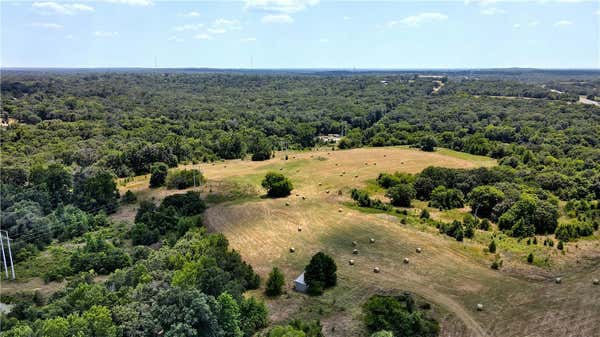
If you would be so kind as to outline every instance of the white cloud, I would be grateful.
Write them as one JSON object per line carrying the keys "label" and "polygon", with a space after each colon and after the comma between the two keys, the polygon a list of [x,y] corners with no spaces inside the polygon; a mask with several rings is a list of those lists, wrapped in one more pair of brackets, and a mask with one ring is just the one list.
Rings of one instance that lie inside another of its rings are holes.
{"label": "white cloud", "polygon": [[327,43],[330,41],[326,38],[322,38],[318,40],[320,41],[318,42],[323,43]]}
{"label": "white cloud", "polygon": [[212,25],[212,29],[219,30],[231,31],[234,30],[241,30],[242,27],[239,21],[234,19],[233,20],[221,18],[219,18],[214,21]]}
{"label": "white cloud", "polygon": [[244,0],[245,4],[245,8],[250,9],[255,9],[274,12],[285,13],[289,14],[299,12],[304,10],[309,7],[316,6],[319,2],[319,0]]}
{"label": "white cloud", "polygon": [[202,33],[194,36],[195,39],[204,40],[212,40],[212,36],[208,34],[204,33]]}
{"label": "white cloud", "polygon": [[261,20],[262,23],[292,23],[295,21],[294,20],[290,15],[286,14],[270,14],[262,17]]}
{"label": "white cloud", "polygon": [[448,19],[448,16],[444,14],[436,12],[426,12],[411,16],[409,16],[404,18],[399,21],[391,21],[387,23],[388,27],[392,27],[398,24],[401,24],[409,26],[418,26],[423,23],[426,23],[440,21],[444,21]]}
{"label": "white cloud", "polygon": [[560,27],[564,27],[569,26],[573,24],[574,23],[568,20],[560,20],[555,23],[554,26]]}
{"label": "white cloud", "polygon": [[535,27],[539,25],[539,21],[535,20],[531,21],[528,24],[529,27]]}
{"label": "white cloud", "polygon": [[88,5],[76,3],[65,4],[61,4],[56,2],[49,1],[47,2],[34,2],[31,7],[47,12],[45,13],[58,14],[69,15],[73,15],[79,12],[93,12],[94,8]]}
{"label": "white cloud", "polygon": [[174,35],[175,36],[170,36],[168,39],[168,41],[180,42],[184,42],[184,39],[183,39],[179,37]]}
{"label": "white cloud", "polygon": [[176,31],[197,31],[203,28],[204,26],[204,24],[199,23],[197,24],[186,24],[178,26],[174,26],[172,29]]}
{"label": "white cloud", "polygon": [[349,16],[344,16],[343,19],[344,20],[346,21],[351,20],[351,17]]}
{"label": "white cloud", "polygon": [[114,32],[106,31],[96,31],[95,33],[94,31],[94,36],[104,38],[110,38],[119,36],[119,33],[115,31]]}
{"label": "white cloud", "polygon": [[480,6],[489,6],[494,4],[498,2],[500,0],[466,0],[463,2],[467,5],[473,4],[477,4]]}
{"label": "white cloud", "polygon": [[257,38],[255,37],[249,37],[242,40],[244,42],[253,42],[257,41]]}
{"label": "white cloud", "polygon": [[481,13],[484,15],[491,15],[489,16],[495,15],[504,14],[507,12],[504,10],[493,7],[489,7],[491,8],[486,8],[481,10]]}
{"label": "white cloud", "polygon": [[212,34],[222,34],[227,32],[227,30],[223,28],[211,28],[207,29],[207,31]]}
{"label": "white cloud", "polygon": [[122,4],[134,6],[149,6],[153,5],[153,1],[151,0],[103,0],[109,3],[120,4]]}
{"label": "white cloud", "polygon": [[521,26],[521,24],[515,23],[517,24],[513,24],[513,28],[515,29],[519,29]]}
{"label": "white cloud", "polygon": [[199,17],[200,15],[200,13],[196,11],[192,11],[185,13],[180,16],[191,17]]}
{"label": "white cloud", "polygon": [[48,23],[34,22],[36,23],[32,23],[31,26],[39,28],[50,29],[54,30],[63,28],[63,26],[59,24],[53,23]]}
{"label": "white cloud", "polygon": [[600,16],[600,10],[597,10],[595,13],[595,14]]}

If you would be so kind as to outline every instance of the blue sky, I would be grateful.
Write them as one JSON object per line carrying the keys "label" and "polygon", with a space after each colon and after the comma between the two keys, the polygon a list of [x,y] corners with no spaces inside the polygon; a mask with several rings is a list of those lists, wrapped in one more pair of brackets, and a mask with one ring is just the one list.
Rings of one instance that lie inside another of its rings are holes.
{"label": "blue sky", "polygon": [[507,1],[497,0],[411,1],[250,0],[242,1],[154,1],[150,0],[54,1],[1,1],[1,66],[6,67],[154,67],[156,61],[159,67],[278,68],[461,68],[519,67],[562,68],[600,68],[600,1],[555,0]]}

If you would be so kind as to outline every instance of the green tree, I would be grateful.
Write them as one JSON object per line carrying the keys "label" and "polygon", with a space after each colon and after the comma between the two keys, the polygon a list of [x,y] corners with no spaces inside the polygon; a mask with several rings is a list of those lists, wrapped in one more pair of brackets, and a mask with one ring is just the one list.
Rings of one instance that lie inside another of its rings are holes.
{"label": "green tree", "polygon": [[42,329],[44,337],[66,337],[70,335],[68,335],[69,329],[69,323],[66,318],[58,317],[57,318],[45,320],[43,323]]}
{"label": "green tree", "polygon": [[371,337],[394,337],[393,333],[390,331],[383,330],[376,332],[372,334],[371,333]]}
{"label": "green tree", "polygon": [[153,163],[150,167],[150,171],[151,175],[150,180],[150,187],[153,188],[159,187],[164,185],[165,183],[168,172],[168,165],[162,162]]}
{"label": "green tree", "polygon": [[402,207],[410,207],[411,203],[411,200],[415,198],[416,194],[415,190],[412,185],[408,184],[399,184],[390,188],[386,193],[386,197],[390,198],[391,204],[395,206]]}
{"label": "green tree", "polygon": [[441,209],[445,209],[462,208],[464,205],[464,197],[463,193],[459,190],[455,189],[448,189],[444,186],[438,186],[431,192],[430,199],[430,207],[433,207]]}
{"label": "green tree", "polygon": [[117,329],[112,320],[111,315],[111,310],[104,306],[93,305],[90,309],[83,313],[83,318],[88,321],[89,329],[91,333],[90,337],[117,337]]}
{"label": "green tree", "polygon": [[533,263],[534,259],[534,257],[533,253],[529,253],[529,255],[527,257],[527,261],[529,264]]}
{"label": "green tree", "polygon": [[318,252],[312,257],[310,262],[305,268],[305,282],[307,283],[310,293],[319,294],[325,289],[336,285],[337,281],[337,267],[333,259],[328,255],[322,252]]}
{"label": "green tree", "polygon": [[304,332],[293,327],[288,325],[289,326],[277,326],[273,328],[269,331],[268,337],[306,337],[306,334]]}
{"label": "green tree", "polygon": [[267,194],[271,197],[284,197],[289,195],[293,189],[293,186],[290,180],[283,175],[279,173],[273,172],[268,172],[263,180],[261,184],[263,188],[267,189]]}
{"label": "green tree", "polygon": [[437,146],[437,141],[434,137],[430,136],[426,136],[421,139],[420,144],[421,150],[424,151],[431,152],[435,151],[435,147]]}
{"label": "green tree", "polygon": [[266,283],[266,289],[265,291],[268,296],[279,296],[282,292],[282,287],[285,281],[283,274],[278,267],[274,267],[270,273]]}
{"label": "green tree", "polygon": [[76,203],[80,209],[92,212],[103,210],[107,213],[114,213],[118,208],[118,201],[119,195],[114,176],[109,171],[89,168],[75,175],[74,196]]}
{"label": "green tree", "polygon": [[239,308],[237,303],[229,293],[225,292],[218,296],[217,301],[217,318],[219,325],[223,331],[222,337],[242,337],[243,333],[240,327],[240,315]]}
{"label": "green tree", "polygon": [[492,186],[485,185],[476,187],[468,194],[469,205],[470,205],[475,216],[482,217],[489,217],[492,213],[494,206],[499,203],[504,199],[504,193],[498,189]]}
{"label": "green tree", "polygon": [[73,185],[73,177],[69,170],[62,165],[57,163],[54,163],[47,166],[48,167],[38,166],[32,168],[29,179],[31,183],[46,191],[50,194],[50,199],[53,209],[60,203],[69,203],[71,196],[71,189]]}

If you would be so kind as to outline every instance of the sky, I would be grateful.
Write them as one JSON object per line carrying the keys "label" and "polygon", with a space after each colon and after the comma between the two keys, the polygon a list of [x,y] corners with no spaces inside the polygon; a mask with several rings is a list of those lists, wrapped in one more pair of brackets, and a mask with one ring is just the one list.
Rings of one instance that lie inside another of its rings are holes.
{"label": "sky", "polygon": [[437,68],[495,68],[518,67],[553,68],[600,68],[600,0],[514,0],[376,1],[285,0],[204,1],[113,0],[91,1],[0,1],[0,66],[5,67],[137,67],[184,68],[191,67],[236,68],[432,69]]}

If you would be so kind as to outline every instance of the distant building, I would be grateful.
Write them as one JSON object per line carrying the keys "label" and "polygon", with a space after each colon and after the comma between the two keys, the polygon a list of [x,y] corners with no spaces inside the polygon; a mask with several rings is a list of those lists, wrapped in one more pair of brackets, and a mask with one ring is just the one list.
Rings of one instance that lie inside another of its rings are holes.
{"label": "distant building", "polygon": [[305,274],[304,272],[294,280],[294,289],[299,292],[306,293],[308,289],[308,287],[306,283],[305,284],[304,275]]}
{"label": "distant building", "polygon": [[323,142],[326,143],[337,143],[341,138],[342,137],[338,134],[327,134],[329,135],[324,135],[318,136],[318,139]]}

